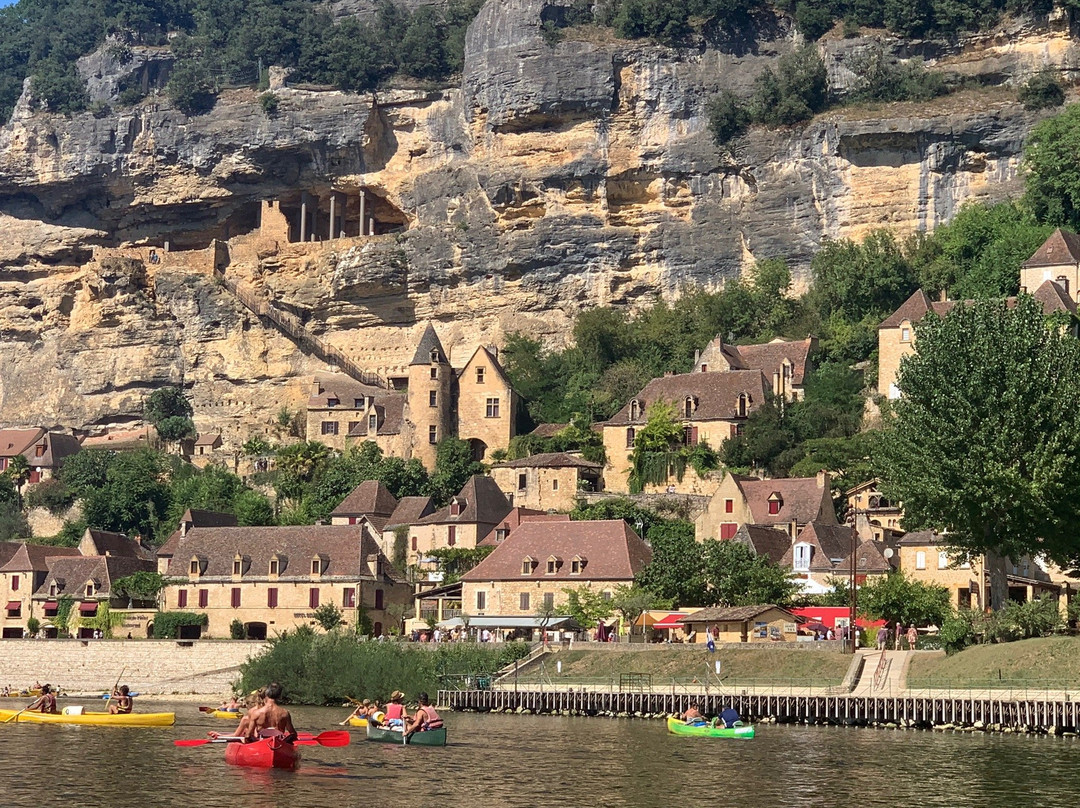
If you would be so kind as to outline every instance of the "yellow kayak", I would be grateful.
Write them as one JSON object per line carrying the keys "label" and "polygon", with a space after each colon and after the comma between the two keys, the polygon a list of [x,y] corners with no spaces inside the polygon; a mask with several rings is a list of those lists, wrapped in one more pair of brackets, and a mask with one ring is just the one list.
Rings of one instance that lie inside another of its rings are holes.
{"label": "yellow kayak", "polygon": [[244,713],[218,710],[215,710],[205,713],[215,718],[239,721],[243,716]]}
{"label": "yellow kayak", "polygon": [[368,723],[367,719],[354,716],[349,718],[349,725],[355,727],[367,727]]}
{"label": "yellow kayak", "polygon": [[160,727],[173,725],[175,721],[175,713],[145,713],[113,714],[101,712],[82,712],[78,714],[51,714],[27,711],[21,713],[15,710],[0,709],[0,724],[7,722],[18,723],[68,724],[87,725],[142,727]]}

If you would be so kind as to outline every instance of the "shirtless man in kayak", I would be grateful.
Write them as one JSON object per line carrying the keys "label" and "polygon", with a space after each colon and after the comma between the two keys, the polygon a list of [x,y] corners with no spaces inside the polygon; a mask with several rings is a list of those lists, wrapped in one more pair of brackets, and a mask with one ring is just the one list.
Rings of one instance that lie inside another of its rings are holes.
{"label": "shirtless man in kayak", "polygon": [[701,713],[697,702],[693,702],[682,716],[685,723],[689,725],[704,722],[704,715]]}
{"label": "shirtless man in kayak", "polygon": [[128,685],[122,685],[112,694],[115,699],[115,703],[109,702],[109,714],[130,714],[133,709],[133,702]]}
{"label": "shirtless man in kayak", "polygon": [[[245,742],[267,737],[284,736],[284,740],[291,743],[298,737],[289,711],[277,704],[277,700],[281,698],[283,690],[280,684],[272,683],[262,690],[263,702],[260,706],[252,708],[243,718],[233,736],[242,738]],[[219,733],[210,732],[210,738],[222,737]]]}

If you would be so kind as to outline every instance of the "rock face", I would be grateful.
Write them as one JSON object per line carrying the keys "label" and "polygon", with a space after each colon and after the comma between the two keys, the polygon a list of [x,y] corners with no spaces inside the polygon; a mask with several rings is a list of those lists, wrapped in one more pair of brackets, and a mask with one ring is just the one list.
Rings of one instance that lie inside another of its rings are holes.
{"label": "rock face", "polygon": [[[184,384],[192,390],[199,427],[223,431],[234,442],[269,424],[280,405],[302,406],[306,375],[325,366],[248,308],[213,274],[215,266],[242,289],[287,313],[364,368],[387,373],[408,361],[422,320],[435,319],[448,350],[499,343],[508,330],[524,330],[558,345],[576,311],[593,305],[639,305],[695,284],[714,288],[762,258],[786,257],[800,281],[819,242],[887,225],[902,232],[935,227],[969,199],[998,199],[1019,192],[1018,164],[1025,135],[1040,116],[1023,110],[1009,89],[967,91],[928,103],[838,109],[792,131],[751,130],[729,155],[715,148],[707,128],[707,101],[722,88],[746,95],[758,73],[794,46],[796,36],[784,19],[763,20],[749,38],[681,50],[613,39],[609,31],[571,29],[550,45],[541,26],[570,0],[489,0],[468,32],[463,85],[435,92],[399,91],[367,96],[283,87],[275,115],[264,114],[255,91],[229,91],[209,114],[189,119],[155,95],[133,108],[66,118],[32,111],[24,98],[0,141],[0,320],[0,401],[5,421],[81,427],[135,419],[145,394],[163,384]],[[821,47],[837,90],[851,86],[851,60],[870,47],[901,57],[925,56],[941,69],[1013,83],[1046,66],[1075,67],[1078,52],[1065,23],[1044,18],[950,45],[867,38],[827,40]],[[295,245],[301,192],[326,201],[331,191],[365,196],[380,223],[379,236]],[[166,70],[161,53],[139,53],[123,63],[105,50],[79,65],[98,99],[112,98],[122,85]],[[268,234],[266,200],[281,200],[282,228]],[[370,14],[367,0],[340,0],[341,14]],[[168,258],[149,264],[150,245]]]}

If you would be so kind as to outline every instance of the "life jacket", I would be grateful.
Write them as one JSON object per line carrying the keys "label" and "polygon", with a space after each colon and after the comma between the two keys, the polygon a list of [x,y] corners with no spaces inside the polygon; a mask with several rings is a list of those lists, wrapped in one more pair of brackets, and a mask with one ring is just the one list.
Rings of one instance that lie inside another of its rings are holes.
{"label": "life jacket", "polygon": [[387,720],[402,720],[404,716],[404,709],[402,704],[398,702],[392,702],[386,707],[385,714]]}
{"label": "life jacket", "polygon": [[442,728],[443,722],[441,718],[433,707],[429,705],[425,705],[420,708],[425,712],[426,719],[423,725],[423,730],[432,730]]}

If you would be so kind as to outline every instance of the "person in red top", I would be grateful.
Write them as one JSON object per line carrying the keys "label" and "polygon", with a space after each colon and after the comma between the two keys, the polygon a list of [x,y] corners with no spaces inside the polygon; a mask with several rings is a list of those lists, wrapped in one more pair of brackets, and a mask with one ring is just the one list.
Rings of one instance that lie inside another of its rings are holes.
{"label": "person in red top", "polygon": [[38,711],[42,713],[56,714],[58,711],[56,697],[53,693],[49,684],[45,684],[41,686],[41,694],[36,701],[31,704],[26,710],[31,711]]}
{"label": "person in red top", "polygon": [[430,704],[429,695],[425,692],[421,692],[418,697],[419,708],[406,727],[406,734],[410,735],[415,732],[439,729],[443,727],[443,721],[434,708]]}
{"label": "person in red top", "polygon": [[402,728],[406,717],[405,709],[403,703],[404,695],[401,691],[395,690],[391,695],[390,701],[387,705],[385,711],[384,723],[390,728]]}

